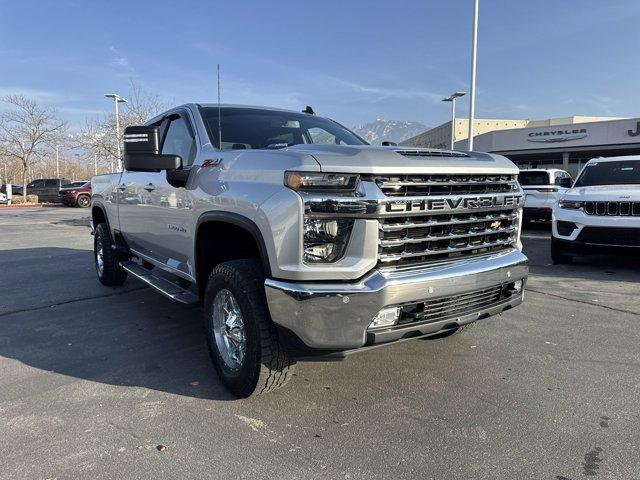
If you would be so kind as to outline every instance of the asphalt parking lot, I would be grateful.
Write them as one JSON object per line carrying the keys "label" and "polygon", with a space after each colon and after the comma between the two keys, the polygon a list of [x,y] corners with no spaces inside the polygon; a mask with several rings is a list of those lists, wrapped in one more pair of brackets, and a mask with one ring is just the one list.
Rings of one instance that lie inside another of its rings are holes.
{"label": "asphalt parking lot", "polygon": [[300,363],[293,380],[285,389],[261,398],[237,401],[222,388],[209,361],[201,331],[199,308],[176,305],[130,279],[123,288],[103,288],[95,277],[86,209],[0,210],[0,479],[162,478],[529,479],[640,479],[640,259],[598,256],[566,266],[550,266],[548,228],[543,225],[525,231],[523,240],[533,268],[524,306],[483,321],[464,335],[441,341],[415,341],[363,353],[338,363]]}

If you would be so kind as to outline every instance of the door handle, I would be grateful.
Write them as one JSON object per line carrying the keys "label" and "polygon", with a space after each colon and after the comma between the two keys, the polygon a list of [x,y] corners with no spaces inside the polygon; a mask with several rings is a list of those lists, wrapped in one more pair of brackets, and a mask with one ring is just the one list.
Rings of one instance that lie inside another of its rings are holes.
{"label": "door handle", "polygon": [[122,192],[123,192],[127,189],[127,185],[125,184],[120,184],[118,187],[118,189]]}
{"label": "door handle", "polygon": [[149,183],[144,188],[146,191],[150,192],[154,190],[155,190],[156,187],[151,183]]}

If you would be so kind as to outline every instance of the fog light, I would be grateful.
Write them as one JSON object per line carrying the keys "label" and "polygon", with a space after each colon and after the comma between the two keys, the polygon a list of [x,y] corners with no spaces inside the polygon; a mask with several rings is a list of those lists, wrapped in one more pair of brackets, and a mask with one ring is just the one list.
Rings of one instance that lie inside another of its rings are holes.
{"label": "fog light", "polygon": [[557,221],[556,226],[559,235],[566,236],[571,236],[574,231],[577,227],[575,223],[571,222],[561,221]]}
{"label": "fog light", "polygon": [[523,280],[517,280],[514,282],[510,283],[503,286],[503,295],[507,297],[509,297],[513,295],[519,294],[522,292],[523,284]]}
{"label": "fog light", "polygon": [[523,282],[522,280],[518,280],[513,283],[513,287],[512,288],[515,293],[518,293],[522,291]]}
{"label": "fog light", "polygon": [[379,311],[370,324],[368,328],[371,329],[387,327],[392,326],[396,324],[399,318],[401,310],[401,307],[389,307],[383,309]]}

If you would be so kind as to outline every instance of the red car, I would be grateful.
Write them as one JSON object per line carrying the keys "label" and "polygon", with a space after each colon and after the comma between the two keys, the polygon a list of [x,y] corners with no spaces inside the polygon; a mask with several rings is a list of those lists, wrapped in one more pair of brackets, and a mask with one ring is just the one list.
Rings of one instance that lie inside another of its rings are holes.
{"label": "red car", "polygon": [[80,182],[76,182],[76,184],[60,189],[59,193],[60,199],[64,204],[70,207],[77,207],[86,208],[91,205],[91,182],[84,182],[79,186]]}

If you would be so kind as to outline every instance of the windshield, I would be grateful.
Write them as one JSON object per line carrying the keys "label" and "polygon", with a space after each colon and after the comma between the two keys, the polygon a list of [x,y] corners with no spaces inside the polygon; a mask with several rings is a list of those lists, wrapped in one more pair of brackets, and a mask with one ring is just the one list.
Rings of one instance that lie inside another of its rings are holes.
{"label": "windshield", "polygon": [[549,176],[547,172],[542,171],[520,171],[518,177],[518,181],[522,186],[539,185],[549,185]]}
{"label": "windshield", "polygon": [[629,160],[625,161],[620,161],[594,162],[587,164],[573,187],[579,187],[603,185],[611,185],[640,184],[640,161],[636,160]]}
{"label": "windshield", "polygon": [[[222,135],[222,150],[249,149],[277,149],[299,144],[363,145],[367,143],[344,127],[334,121],[308,114],[260,109],[222,107],[220,111],[220,120]],[[213,145],[219,148],[218,107],[203,107],[201,111],[208,132]]]}

